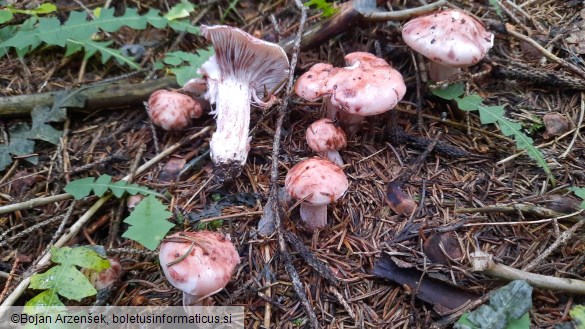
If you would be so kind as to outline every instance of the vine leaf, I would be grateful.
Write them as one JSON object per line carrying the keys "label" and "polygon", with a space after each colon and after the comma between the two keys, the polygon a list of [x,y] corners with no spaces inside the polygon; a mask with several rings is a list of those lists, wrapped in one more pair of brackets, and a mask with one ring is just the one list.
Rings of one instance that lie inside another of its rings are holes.
{"label": "vine leaf", "polygon": [[59,264],[42,273],[38,273],[31,276],[30,288],[35,289],[45,289],[45,290],[27,302],[25,306],[64,306],[59,297],[59,295],[71,300],[79,301],[84,298],[95,295],[97,292],[87,278],[77,267],[83,267],[92,269],[99,272],[110,267],[109,261],[100,256],[97,252],[90,248],[83,246],[74,248],[67,247],[51,249],[51,260],[55,263]]}
{"label": "vine leaf", "polygon": [[90,177],[74,180],[65,186],[65,191],[73,196],[77,200],[89,196],[92,190],[99,197],[103,196],[106,192],[110,191],[118,198],[122,197],[125,192],[134,195],[138,194],[147,195],[155,195],[162,196],[162,195],[143,186],[136,184],[130,184],[125,181],[112,182],[112,177],[108,175],[100,175],[97,179]]}
{"label": "vine leaf", "polygon": [[150,250],[155,250],[160,242],[170,230],[175,225],[166,220],[172,215],[161,202],[152,195],[149,195],[141,201],[130,215],[123,221],[132,226],[121,236],[137,241]]}
{"label": "vine leaf", "polygon": [[554,184],[554,181],[551,170],[546,161],[543,154],[534,144],[534,140],[524,133],[520,124],[505,117],[505,111],[504,106],[488,106],[483,103],[483,98],[477,94],[472,94],[464,96],[464,83],[451,84],[447,88],[441,89],[433,89],[432,93],[437,96],[447,100],[455,100],[459,108],[464,111],[478,111],[481,123],[484,124],[496,124],[499,128],[504,136],[512,136],[516,143],[517,148],[525,150],[528,156],[536,162],[538,166],[542,168]]}

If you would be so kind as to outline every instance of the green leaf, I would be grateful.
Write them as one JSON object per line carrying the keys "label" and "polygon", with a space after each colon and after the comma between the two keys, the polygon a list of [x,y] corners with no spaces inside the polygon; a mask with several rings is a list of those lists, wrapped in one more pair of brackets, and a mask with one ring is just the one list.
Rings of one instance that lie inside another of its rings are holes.
{"label": "green leaf", "polygon": [[168,13],[167,13],[163,16],[170,21],[175,20],[181,18],[187,17],[195,10],[195,6],[190,2],[185,0],[181,0],[181,2],[177,4],[170,9]]}
{"label": "green leaf", "polygon": [[32,139],[38,139],[43,140],[55,145],[58,145],[61,137],[62,137],[63,131],[58,130],[47,124],[48,121],[52,115],[50,107],[46,106],[35,106],[31,112],[32,120],[32,126],[29,134],[27,138]]}
{"label": "green leaf", "polygon": [[30,288],[35,289],[51,289],[63,297],[73,300],[79,301],[84,298],[95,295],[97,292],[88,280],[75,266],[68,264],[55,266],[41,274],[36,274],[31,277]]}
{"label": "green leaf", "polygon": [[[0,145],[0,171],[6,169],[12,162],[12,156],[18,156],[30,154],[34,152],[34,142],[26,137],[30,134],[30,129],[28,125],[24,123],[18,123],[8,128],[9,136],[9,143],[5,145]],[[27,157],[26,161],[32,161],[34,165],[38,157]]]}
{"label": "green leaf", "polygon": [[452,100],[457,98],[463,95],[464,93],[464,83],[461,82],[459,83],[449,85],[445,88],[443,88],[431,89],[431,92],[435,95],[444,99],[448,100]]}
{"label": "green leaf", "polygon": [[575,323],[577,329],[585,329],[585,306],[583,305],[574,305],[576,306],[572,307],[569,313]]}
{"label": "green leaf", "polygon": [[196,53],[189,53],[180,51],[167,53],[163,61],[164,63],[175,67],[170,69],[172,73],[176,75],[176,78],[179,85],[184,86],[186,82],[193,78],[200,77],[201,75],[197,73],[197,69],[211,57],[214,53],[213,47],[209,49],[201,49]]}
{"label": "green leaf", "polygon": [[1,10],[0,11],[0,24],[3,24],[12,20],[13,16],[12,12],[11,12],[8,10],[3,9]]}
{"label": "green leaf", "polygon": [[510,320],[506,329],[529,329],[530,327],[530,318],[529,313],[525,313],[523,316],[518,319],[510,319]]}
{"label": "green leaf", "polygon": [[471,95],[460,98],[455,99],[457,103],[459,108],[464,111],[473,111],[477,110],[478,106],[482,103],[483,99],[479,95],[475,94],[471,94]]}
{"label": "green leaf", "polygon": [[111,176],[107,175],[102,175],[96,179],[89,177],[72,181],[65,186],[65,191],[74,196],[74,198],[78,200],[87,196],[93,191],[97,196],[103,196],[110,189],[114,195],[119,198],[126,192],[132,195],[140,194],[145,195],[153,195],[162,196],[162,195],[145,187],[135,184],[130,184],[127,182],[122,180],[112,183],[111,180]]}
{"label": "green leaf", "polygon": [[13,13],[23,14],[28,15],[37,15],[48,14],[56,11],[58,9],[57,8],[54,4],[50,3],[43,3],[36,8],[31,10],[31,9],[24,10],[20,9],[17,9],[12,6],[7,6],[7,10],[12,12]]}
{"label": "green leaf", "polygon": [[329,3],[325,0],[310,0],[306,2],[303,5],[309,7],[314,6],[318,9],[322,11],[321,17],[327,17],[331,16],[337,12],[339,11],[339,9],[334,7],[332,3]]}
{"label": "green leaf", "polygon": [[88,247],[82,246],[73,248],[68,247],[56,248],[52,247],[51,252],[52,255],[51,260],[56,263],[65,264],[69,264],[85,268],[89,268],[98,272],[110,268],[110,262],[99,254],[94,250]]}
{"label": "green leaf", "polygon": [[493,7],[497,15],[502,19],[504,18],[502,11],[500,6],[501,6],[498,0],[488,0],[489,4]]}
{"label": "green leaf", "polygon": [[37,306],[43,307],[50,306],[65,306],[58,297],[57,293],[53,289],[49,289],[40,293],[34,297],[25,304],[26,307]]}
{"label": "green leaf", "polygon": [[150,250],[155,250],[160,242],[166,235],[169,231],[175,225],[166,220],[172,215],[160,201],[151,195],[141,201],[130,215],[123,221],[132,226],[121,236],[137,241]]}
{"label": "green leaf", "polygon": [[570,187],[569,190],[573,192],[576,196],[583,200],[583,201],[580,206],[581,208],[585,209],[585,188],[581,187]]}

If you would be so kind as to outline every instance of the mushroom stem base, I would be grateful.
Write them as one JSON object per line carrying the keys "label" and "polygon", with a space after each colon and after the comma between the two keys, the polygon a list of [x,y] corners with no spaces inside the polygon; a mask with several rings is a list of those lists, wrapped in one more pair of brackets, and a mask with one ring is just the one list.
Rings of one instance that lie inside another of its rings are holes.
{"label": "mushroom stem base", "polygon": [[314,205],[306,203],[302,203],[300,207],[300,214],[301,218],[309,230],[313,231],[319,228],[324,228],[327,224],[327,205]]}

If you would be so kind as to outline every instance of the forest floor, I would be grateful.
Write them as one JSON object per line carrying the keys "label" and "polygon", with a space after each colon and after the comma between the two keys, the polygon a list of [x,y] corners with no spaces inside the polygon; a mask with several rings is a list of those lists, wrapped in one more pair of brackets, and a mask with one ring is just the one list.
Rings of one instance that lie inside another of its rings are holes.
{"label": "forest floor", "polygon": [[[413,60],[417,58],[401,39],[402,21],[378,22],[349,22],[338,34],[313,47],[299,50],[295,78],[320,61],[343,67],[345,54],[357,51],[370,52],[385,59],[404,76],[408,92],[395,110],[369,119],[340,152],[346,164],[343,168],[350,182],[348,192],[329,209],[329,226],[312,235],[302,228],[297,205],[283,204],[282,229],[301,240],[308,251],[289,243],[286,247],[317,320],[324,328],[429,328],[434,323],[449,327],[458,317],[443,306],[431,287],[427,301],[420,300],[419,289],[383,280],[372,273],[380,258],[395,265],[396,277],[418,275],[416,282],[440,282],[445,299],[458,298],[459,291],[449,290],[448,281],[478,299],[508,282],[483,272],[471,272],[469,256],[478,249],[492,255],[496,263],[550,277],[585,279],[585,239],[578,215],[580,201],[567,188],[585,187],[584,74],[585,10],[581,1],[515,1],[501,1],[501,17],[487,1],[450,1],[451,5],[477,15],[495,35],[495,44],[488,56],[462,79],[468,92],[479,94],[487,105],[504,105],[506,117],[522,125],[522,131],[532,138],[551,170],[551,177],[494,124],[482,124],[476,111],[467,117],[454,103],[432,95]],[[215,305],[245,305],[248,315],[245,328],[296,328],[310,322],[287,269],[277,235],[262,238],[256,230],[269,196],[273,143],[280,106],[265,111],[253,109],[251,124],[254,129],[248,160],[240,177],[227,187],[212,185],[213,165],[206,155],[177,179],[170,164],[181,167],[207,152],[215,121],[211,115],[205,114],[180,134],[152,127],[143,105],[118,103],[115,108],[69,109],[65,122],[54,126],[66,132],[57,145],[38,141],[35,150],[39,163],[33,166],[20,157],[0,174],[0,207],[63,193],[65,184],[78,178],[108,174],[117,181],[174,144],[208,127],[210,131],[181,146],[132,180],[168,196],[176,227],[171,232],[204,227],[201,219],[215,224],[213,228],[229,235],[242,259],[226,289],[210,297]],[[125,200],[110,199],[66,245],[101,245],[123,264],[124,274],[107,301],[115,305],[181,305],[181,293],[166,281],[155,253],[122,236],[127,224],[110,234],[112,225],[129,215]],[[0,214],[0,302],[8,297],[49,245],[62,236],[99,199],[95,196],[76,201],[66,199]],[[61,48],[40,48],[20,60],[13,54],[0,60],[0,97],[76,89],[92,83],[121,76],[132,71],[112,60],[103,65],[96,56],[84,62],[82,54],[65,57]],[[247,0],[201,2],[190,16],[197,24],[230,24],[273,43],[296,36],[301,12],[292,0],[257,2]],[[153,69],[153,63],[172,51],[193,52],[208,44],[202,37],[149,27],[142,31],[125,28],[108,36],[119,46],[132,43],[150,44],[140,63],[145,70],[121,80],[128,85],[165,78],[167,71]],[[305,128],[323,115],[322,102],[307,102],[292,94],[278,97],[288,97],[288,111],[282,127],[277,186],[282,186],[288,169],[312,154],[305,141]],[[568,320],[571,306],[585,303],[583,296],[535,287],[530,317],[533,327],[546,328]],[[401,188],[419,204],[413,215],[397,215],[387,204],[387,185],[411,166],[415,171]],[[152,7],[164,11],[179,1],[126,1],[113,1],[117,13],[134,6],[143,12]],[[543,116],[555,112],[568,120],[569,127],[557,136],[546,136]],[[21,116],[0,116],[0,140],[6,141],[9,127],[31,119]],[[303,259],[307,253],[316,257],[335,278],[328,281]],[[84,10],[77,1],[57,0],[58,16],[64,19],[71,10]],[[379,8],[397,10],[421,6],[418,1],[388,1]],[[448,152],[435,149],[418,164],[416,158],[436,136]],[[504,31],[502,23],[542,45],[543,51]],[[305,30],[324,20],[317,9],[309,9]],[[35,294],[29,288],[15,302],[21,306]],[[103,6],[106,1],[82,1],[90,9]]]}

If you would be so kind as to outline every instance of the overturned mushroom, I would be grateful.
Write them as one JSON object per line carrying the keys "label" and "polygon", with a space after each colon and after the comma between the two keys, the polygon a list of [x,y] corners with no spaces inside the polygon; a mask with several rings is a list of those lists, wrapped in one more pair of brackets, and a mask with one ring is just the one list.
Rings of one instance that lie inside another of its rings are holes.
{"label": "overturned mushroom", "polygon": [[[249,147],[249,131],[251,103],[264,108],[270,106],[275,97],[267,92],[277,92],[284,80],[288,75],[289,63],[285,51],[278,45],[260,40],[239,29],[227,26],[201,26],[201,34],[213,43],[215,54],[205,63],[201,67],[199,71],[207,82],[207,89],[205,96],[211,104],[215,104],[215,110],[211,113],[216,115],[217,128],[210,142],[211,157],[216,167],[216,178],[220,181],[228,181],[238,176],[247,158]],[[261,96],[271,96],[271,101],[265,102],[261,100]]]}
{"label": "overturned mushroom", "polygon": [[443,81],[458,73],[461,68],[470,66],[479,62],[493,45],[494,35],[486,31],[482,22],[457,10],[446,10],[409,20],[404,26],[402,32],[402,36],[406,44],[416,51],[431,60],[429,74],[432,81]]}
{"label": "overturned mushroom", "polygon": [[295,89],[297,95],[309,101],[314,101],[324,96],[327,109],[327,117],[331,119],[339,119],[348,126],[351,132],[355,132],[359,128],[365,117],[383,113],[395,107],[398,102],[404,96],[406,89],[402,75],[394,69],[383,59],[366,52],[355,52],[344,56],[348,67],[336,68],[329,64],[320,63],[315,65],[296,80]]}
{"label": "overturned mushroom", "polygon": [[195,232],[179,232],[164,239],[160,248],[159,257],[161,266],[166,277],[172,285],[183,292],[183,306],[185,307],[197,304],[204,298],[216,293],[224,288],[230,280],[236,266],[240,261],[238,253],[230,240],[220,233],[208,231],[199,231]]}

